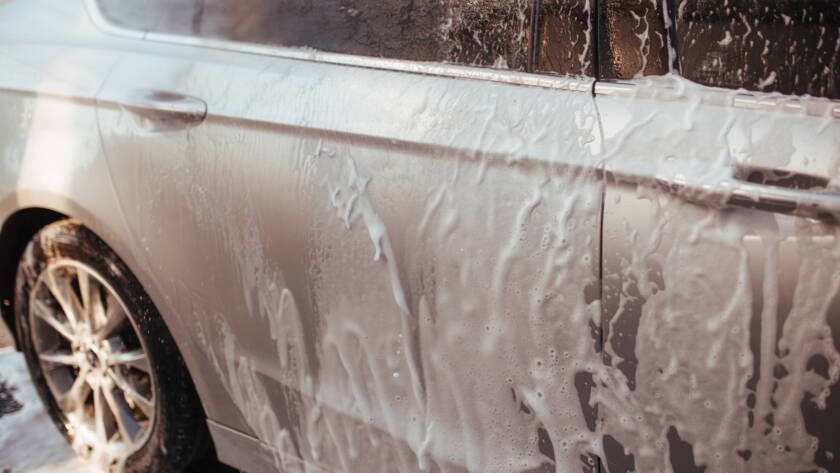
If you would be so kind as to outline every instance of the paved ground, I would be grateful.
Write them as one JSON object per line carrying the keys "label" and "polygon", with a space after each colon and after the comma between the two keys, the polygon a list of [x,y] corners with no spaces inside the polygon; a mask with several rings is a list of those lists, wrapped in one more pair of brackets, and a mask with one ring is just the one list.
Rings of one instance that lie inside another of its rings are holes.
{"label": "paved ground", "polygon": [[0,473],[10,473],[37,472],[41,473],[54,472],[80,473],[88,471],[83,462],[77,459],[67,443],[47,416],[31,382],[22,355],[7,348],[0,353],[0,417]]}
{"label": "paved ground", "polygon": [[[90,469],[76,457],[66,441],[48,417],[32,384],[22,355],[0,345],[0,473],[89,473]],[[208,461],[194,469],[194,473],[225,473],[235,471],[215,462]]]}

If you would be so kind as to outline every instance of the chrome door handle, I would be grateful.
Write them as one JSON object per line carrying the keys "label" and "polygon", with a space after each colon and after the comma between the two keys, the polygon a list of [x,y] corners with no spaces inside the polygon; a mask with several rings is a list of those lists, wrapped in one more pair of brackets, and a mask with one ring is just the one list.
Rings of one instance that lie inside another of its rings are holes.
{"label": "chrome door handle", "polygon": [[694,182],[682,178],[658,177],[651,179],[637,178],[626,179],[641,184],[653,185],[690,202],[715,208],[734,207],[753,209],[817,219],[832,222],[840,222],[840,193],[822,189],[816,190],[792,189],[738,180],[733,178],[723,179],[713,183]]}
{"label": "chrome door handle", "polygon": [[156,120],[166,119],[179,121],[185,124],[196,124],[204,120],[207,114],[207,106],[205,102],[197,98],[170,92],[155,90],[139,90],[128,93],[118,101],[121,107],[141,117]]}
{"label": "chrome door handle", "polygon": [[661,190],[689,202],[713,208],[737,207],[805,217],[836,223],[840,223],[840,192],[832,186],[829,179],[810,176],[812,183],[816,182],[819,187],[802,189],[738,179],[739,172],[734,169],[701,163],[672,162],[660,164],[655,171],[647,169],[621,165],[598,171],[609,182],[634,184]]}
{"label": "chrome door handle", "polygon": [[747,182],[736,182],[728,195],[727,205],[795,215],[829,221],[840,221],[840,194],[826,190],[807,190],[791,189]]}

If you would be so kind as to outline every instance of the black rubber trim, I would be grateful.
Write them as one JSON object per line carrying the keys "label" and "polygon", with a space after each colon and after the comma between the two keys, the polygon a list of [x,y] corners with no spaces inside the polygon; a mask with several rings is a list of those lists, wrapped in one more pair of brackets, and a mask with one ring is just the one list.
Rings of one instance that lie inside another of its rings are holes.
{"label": "black rubber trim", "polygon": [[[668,46],[674,50],[675,54],[673,61],[669,65],[671,73],[681,74],[681,64],[678,44],[676,11],[674,5],[674,0],[662,0],[663,6],[663,25],[666,27]],[[670,18],[670,26],[667,26],[666,18]]]}

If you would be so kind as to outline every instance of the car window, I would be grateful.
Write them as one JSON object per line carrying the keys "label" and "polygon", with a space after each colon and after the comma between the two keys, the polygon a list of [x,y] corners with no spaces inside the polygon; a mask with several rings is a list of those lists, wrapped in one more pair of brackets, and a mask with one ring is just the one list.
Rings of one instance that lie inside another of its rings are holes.
{"label": "car window", "polygon": [[669,72],[665,23],[662,8],[664,1],[638,0],[598,0],[598,59],[599,77],[606,79],[631,79],[646,76],[665,74]]}
{"label": "car window", "polygon": [[524,70],[528,68],[532,1],[528,0],[452,0],[421,2],[400,0],[202,0],[97,0],[105,17],[118,25],[138,30],[182,34],[210,38],[263,44],[313,48],[324,51],[423,61],[441,61]]}
{"label": "car window", "polygon": [[536,71],[588,76],[594,76],[594,31],[590,9],[590,0],[542,0],[540,3],[538,35],[538,50],[535,67]]}
{"label": "car window", "polygon": [[677,7],[677,25],[678,49],[683,75],[690,79],[705,85],[789,94],[807,94],[838,99],[838,76],[840,72],[840,2],[835,0],[732,0],[723,3],[718,0],[680,0]]}

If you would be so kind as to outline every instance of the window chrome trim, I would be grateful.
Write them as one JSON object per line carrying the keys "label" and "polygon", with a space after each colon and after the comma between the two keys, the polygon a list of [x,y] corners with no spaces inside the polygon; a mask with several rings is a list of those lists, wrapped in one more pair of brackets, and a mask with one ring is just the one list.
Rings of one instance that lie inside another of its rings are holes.
{"label": "window chrome trim", "polygon": [[476,80],[569,91],[591,93],[593,89],[594,78],[567,76],[542,75],[525,72],[428,62],[361,56],[347,54],[324,52],[308,48],[298,48],[247,43],[196,37],[178,34],[147,32],[131,29],[116,25],[109,21],[100,10],[96,0],[84,0],[91,22],[104,33],[128,39],[142,40],[260,55],[347,66],[463,79]]}
{"label": "window chrome trim", "polygon": [[[777,93],[766,93],[718,88],[692,83],[692,86],[702,91],[700,95],[702,103],[721,106],[731,106],[735,108],[766,111],[778,111],[820,117],[831,117],[840,120],[840,101],[819,97],[784,95]],[[593,91],[596,96],[610,96],[652,98],[669,101],[682,101],[690,99],[682,92],[679,82],[668,82],[667,76],[635,81],[621,81],[595,82]]]}

